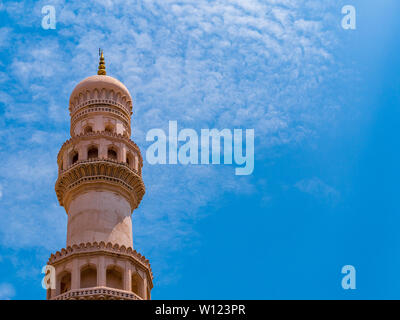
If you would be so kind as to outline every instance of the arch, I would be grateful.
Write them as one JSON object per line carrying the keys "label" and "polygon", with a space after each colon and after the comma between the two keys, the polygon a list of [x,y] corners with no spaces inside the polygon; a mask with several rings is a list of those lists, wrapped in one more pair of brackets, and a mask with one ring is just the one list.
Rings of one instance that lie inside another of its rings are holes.
{"label": "arch", "polygon": [[96,89],[94,89],[93,94],[93,99],[97,100],[98,98],[99,100],[99,91],[96,87]]}
{"label": "arch", "polygon": [[123,289],[123,274],[122,270],[118,267],[113,265],[114,266],[111,266],[107,267],[106,274],[106,283],[107,287],[124,290]]}
{"label": "arch", "polygon": [[131,167],[131,169],[134,168],[134,158],[131,152],[127,152],[126,155],[126,162],[130,169]]}
{"label": "arch", "polygon": [[110,133],[114,133],[114,130],[115,128],[113,124],[108,123],[108,124],[105,125],[105,131]]}
{"label": "arch", "polygon": [[98,147],[94,145],[88,147],[87,155],[87,159],[94,159],[98,158]]}
{"label": "arch", "polygon": [[68,271],[66,271],[61,274],[60,274],[59,293],[60,294],[66,293],[67,292],[71,290],[71,273]]}
{"label": "arch", "polygon": [[112,146],[113,147],[109,147],[107,151],[107,155],[108,159],[117,160],[118,160],[118,149],[116,147]]}
{"label": "arch", "polygon": [[100,94],[100,99],[106,99],[107,93],[106,89],[104,88],[102,88]]}
{"label": "arch", "polygon": [[138,295],[139,297],[144,298],[144,281],[140,275],[136,272],[134,272],[131,279],[131,286],[132,292]]}
{"label": "arch", "polygon": [[88,125],[84,127],[84,131],[85,135],[86,133],[90,133],[93,132],[93,127],[90,125]]}
{"label": "arch", "polygon": [[73,150],[70,154],[70,163],[71,165],[77,162],[79,158],[79,156],[78,152],[74,150],[74,152]]}
{"label": "arch", "polygon": [[97,285],[97,270],[95,266],[93,265],[87,265],[83,267],[82,266],[80,273],[80,288],[85,288],[96,287]]}

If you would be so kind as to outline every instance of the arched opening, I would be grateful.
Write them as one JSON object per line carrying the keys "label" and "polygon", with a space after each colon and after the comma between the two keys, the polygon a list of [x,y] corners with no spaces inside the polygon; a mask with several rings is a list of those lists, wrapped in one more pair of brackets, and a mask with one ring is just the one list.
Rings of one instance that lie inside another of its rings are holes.
{"label": "arched opening", "polygon": [[117,151],[113,148],[109,148],[107,154],[108,158],[113,160],[117,160]]}
{"label": "arched opening", "polygon": [[134,273],[132,276],[131,283],[132,292],[133,292],[139,296],[139,297],[144,298],[143,295],[143,289],[144,285],[143,280],[138,273]]}
{"label": "arched opening", "polygon": [[70,159],[70,163],[73,164],[77,162],[79,157],[78,153],[77,151],[73,151],[71,154]]}
{"label": "arched opening", "polygon": [[68,292],[70,289],[71,291],[71,273],[69,272],[65,272],[62,276],[61,274],[60,285],[60,294],[62,294]]}
{"label": "arched opening", "polygon": [[84,133],[89,133],[93,132],[93,130],[92,126],[89,125],[84,128]]}
{"label": "arched opening", "polygon": [[87,157],[89,159],[93,159],[98,158],[98,148],[95,146],[91,146],[90,148],[89,146]]}
{"label": "arched opening", "polygon": [[96,287],[97,285],[97,271],[95,267],[90,265],[81,269],[80,282],[80,288],[85,288]]}
{"label": "arched opening", "polygon": [[109,287],[123,290],[123,275],[121,271],[117,267],[113,266],[109,267],[108,266],[106,273],[106,283],[107,287]]}
{"label": "arched opening", "polygon": [[127,153],[126,156],[126,161],[127,165],[131,168],[133,168],[134,164],[133,157],[131,153]]}
{"label": "arched opening", "polygon": [[114,126],[110,124],[107,124],[105,127],[105,131],[111,133],[115,132],[114,131]]}

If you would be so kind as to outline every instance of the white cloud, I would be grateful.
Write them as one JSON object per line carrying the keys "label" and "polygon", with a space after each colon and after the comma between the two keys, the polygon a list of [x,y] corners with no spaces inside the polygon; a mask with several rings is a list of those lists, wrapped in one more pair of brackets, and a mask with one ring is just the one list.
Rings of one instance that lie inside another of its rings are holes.
{"label": "white cloud", "polygon": [[307,193],[316,197],[323,198],[336,201],[340,197],[340,193],[335,189],[316,177],[314,177],[310,179],[305,179],[298,182],[295,185],[296,188],[305,193]]}
{"label": "white cloud", "polygon": [[[107,72],[124,82],[134,96],[133,137],[145,153],[145,134],[151,128],[166,128],[169,120],[177,120],[180,127],[205,128],[255,128],[257,159],[263,159],[271,147],[298,142],[308,137],[334,111],[329,96],[330,83],[337,71],[332,53],[337,42],[331,17],[335,2],[306,0],[233,1],[221,0],[211,1],[200,0],[184,1],[164,0],[132,2],[103,0],[96,5],[80,1],[57,1],[57,34],[25,36],[9,33],[13,38],[13,50],[6,70],[9,77],[0,89],[0,100],[4,103],[5,117],[11,125],[0,133],[5,148],[0,149],[1,178],[7,183],[7,198],[20,200],[18,204],[8,201],[10,216],[1,214],[0,230],[2,244],[21,247],[48,246],[45,242],[64,243],[66,234],[49,227],[55,218],[57,228],[65,230],[66,226],[63,208],[52,208],[56,175],[56,155],[64,140],[68,139],[68,97],[77,82],[96,72],[98,47],[104,47]],[[143,171],[147,192],[138,212],[134,214],[134,244],[157,259],[156,268],[161,268],[161,262],[170,251],[179,248],[194,236],[193,225],[199,219],[198,210],[210,203],[216,203],[227,193],[253,192],[252,177],[238,178],[231,167],[213,166],[151,166],[145,163]],[[25,21],[27,7],[22,11],[18,4],[7,9],[18,24],[40,23],[40,19]],[[44,2],[37,2],[30,10],[37,13]],[[41,234],[48,235],[45,241]]]}
{"label": "white cloud", "polygon": [[0,300],[8,300],[12,299],[15,295],[16,293],[14,288],[13,285],[12,285],[8,283],[0,283]]}

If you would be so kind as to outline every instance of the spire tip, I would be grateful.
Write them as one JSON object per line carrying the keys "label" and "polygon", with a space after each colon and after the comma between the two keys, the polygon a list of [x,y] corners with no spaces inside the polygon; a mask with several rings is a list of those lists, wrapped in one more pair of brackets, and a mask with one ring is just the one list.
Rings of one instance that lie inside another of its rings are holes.
{"label": "spire tip", "polygon": [[99,48],[99,52],[100,58],[98,70],[97,74],[100,75],[106,75],[105,64],[104,56],[103,54],[103,50]]}

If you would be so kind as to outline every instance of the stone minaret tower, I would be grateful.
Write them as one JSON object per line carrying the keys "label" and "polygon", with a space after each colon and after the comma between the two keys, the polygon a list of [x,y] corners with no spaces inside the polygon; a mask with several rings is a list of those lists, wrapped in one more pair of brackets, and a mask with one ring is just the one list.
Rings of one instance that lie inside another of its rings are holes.
{"label": "stone minaret tower", "polygon": [[70,132],[71,138],[63,144],[57,158],[59,172],[55,188],[59,203],[64,207],[68,216],[67,239],[66,248],[51,255],[47,264],[54,267],[56,289],[48,290],[47,299],[150,299],[150,292],[153,286],[151,268],[148,260],[132,249],[132,225],[131,214],[138,206],[145,192],[145,188],[141,177],[142,159],[138,146],[130,140],[131,132],[132,99],[128,90],[121,82],[114,78],[106,75],[103,52],[101,52],[98,74],[84,79],[73,89],[69,102],[69,108],[71,120]]}

